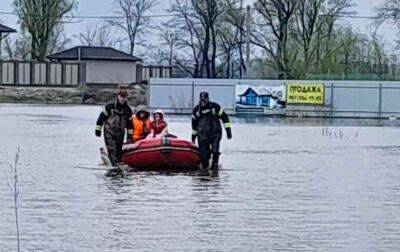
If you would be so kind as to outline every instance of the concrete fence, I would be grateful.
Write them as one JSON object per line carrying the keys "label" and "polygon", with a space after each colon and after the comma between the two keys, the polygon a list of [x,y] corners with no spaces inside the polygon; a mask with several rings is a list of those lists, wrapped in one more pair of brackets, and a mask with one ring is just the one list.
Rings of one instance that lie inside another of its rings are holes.
{"label": "concrete fence", "polygon": [[137,82],[140,83],[145,83],[147,84],[149,82],[150,78],[170,78],[172,77],[173,67],[169,66],[148,66],[138,65],[137,68]]}
{"label": "concrete fence", "polygon": [[30,86],[63,86],[67,87],[76,86],[79,84],[79,64],[73,63],[48,63],[21,61],[0,61],[0,85]]}
{"label": "concrete fence", "polygon": [[31,86],[52,86],[67,87],[76,86],[81,83],[85,83],[89,85],[96,84],[100,87],[113,86],[123,83],[133,83],[148,84],[149,79],[154,77],[161,78],[170,78],[172,74],[172,67],[166,66],[145,66],[132,64],[135,66],[130,68],[124,63],[119,62],[115,63],[94,61],[87,62],[67,63],[40,62],[28,61],[0,61],[0,85]]}

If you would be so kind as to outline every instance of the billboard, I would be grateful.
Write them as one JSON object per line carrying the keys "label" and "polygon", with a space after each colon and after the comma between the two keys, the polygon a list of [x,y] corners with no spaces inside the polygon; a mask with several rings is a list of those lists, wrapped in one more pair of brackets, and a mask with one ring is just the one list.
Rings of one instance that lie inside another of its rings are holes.
{"label": "billboard", "polygon": [[271,109],[276,108],[281,108],[285,107],[285,85],[275,86],[261,85],[245,85],[241,84],[236,86],[236,108],[253,108],[255,107]]}
{"label": "billboard", "polygon": [[288,82],[286,86],[286,98],[287,104],[299,104],[320,105],[324,105],[324,99],[325,91],[324,84],[320,82],[316,83],[317,82]]}

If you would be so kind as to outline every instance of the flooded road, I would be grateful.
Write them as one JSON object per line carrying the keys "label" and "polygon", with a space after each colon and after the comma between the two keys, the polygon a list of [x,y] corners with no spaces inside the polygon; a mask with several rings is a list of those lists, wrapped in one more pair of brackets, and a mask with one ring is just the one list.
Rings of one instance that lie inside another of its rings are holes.
{"label": "flooded road", "polygon": [[[4,174],[12,160],[18,145],[23,149],[19,163],[20,195],[19,199],[21,246],[23,251],[312,251],[400,251],[400,127],[332,126],[296,126],[292,123],[284,125],[277,119],[266,122],[262,120],[235,119],[232,141],[223,140],[221,161],[222,167],[218,177],[206,180],[186,175],[165,175],[146,173],[133,173],[125,178],[112,178],[104,176],[104,171],[77,168],[82,167],[97,167],[100,161],[98,148],[102,145],[102,140],[94,136],[95,121],[100,107],[80,107],[0,105],[0,251],[16,251],[13,199]],[[180,136],[190,138],[190,117],[170,117],[170,130]]]}

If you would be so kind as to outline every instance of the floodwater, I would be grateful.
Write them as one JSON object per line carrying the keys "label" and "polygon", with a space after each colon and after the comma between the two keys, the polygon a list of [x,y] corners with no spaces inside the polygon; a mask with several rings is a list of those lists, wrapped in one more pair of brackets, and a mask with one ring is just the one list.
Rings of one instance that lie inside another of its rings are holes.
{"label": "floodwater", "polygon": [[[132,173],[125,177],[105,177],[105,171],[81,167],[98,167],[99,159],[98,149],[102,144],[102,139],[94,137],[94,126],[100,107],[62,106],[28,106],[2,104],[0,108],[0,251],[16,251],[13,199],[4,176],[19,144],[22,149],[19,165],[19,213],[22,251],[400,251],[400,129],[393,123],[382,123],[386,127],[348,126],[330,126],[326,123],[317,122],[301,125],[288,121],[284,124],[278,119],[266,120],[245,118],[234,120],[233,141],[222,140],[222,167],[218,177],[206,179],[183,174]],[[183,137],[190,138],[190,117],[170,117],[170,130]]]}

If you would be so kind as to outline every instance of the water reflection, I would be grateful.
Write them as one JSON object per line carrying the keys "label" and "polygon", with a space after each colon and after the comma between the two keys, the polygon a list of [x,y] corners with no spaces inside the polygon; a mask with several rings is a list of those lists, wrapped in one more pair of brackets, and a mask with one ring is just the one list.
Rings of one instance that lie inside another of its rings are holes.
{"label": "water reflection", "polygon": [[[243,251],[400,251],[400,199],[400,180],[398,175],[400,143],[400,133],[394,121],[378,121],[370,125],[383,125],[388,127],[347,127],[347,125],[365,125],[356,121],[305,120],[276,118],[234,118],[234,140],[222,142],[221,171],[203,178],[192,173],[154,172],[129,172],[123,176],[105,176],[106,171],[95,167],[99,163],[98,148],[104,141],[93,136],[93,126],[101,108],[93,107],[5,106],[0,107],[0,164],[7,165],[13,154],[9,146],[22,145],[20,192],[22,244],[23,251]],[[0,180],[0,233],[0,251],[15,251],[13,203],[8,187]],[[171,128],[181,136],[190,138],[190,117],[170,117],[168,121]],[[57,120],[54,124],[41,123],[41,119]],[[27,108],[32,113],[32,117],[25,116]],[[61,128],[58,121],[67,117]],[[342,123],[345,127],[330,126]]]}
{"label": "water reflection", "polygon": [[242,116],[237,116],[233,117],[233,121],[237,123],[263,124],[269,126],[288,125],[315,126],[364,126],[387,127],[400,127],[400,119],[376,119],[354,118],[308,118],[286,117],[269,117],[261,115],[257,116],[258,115],[244,115]]}

